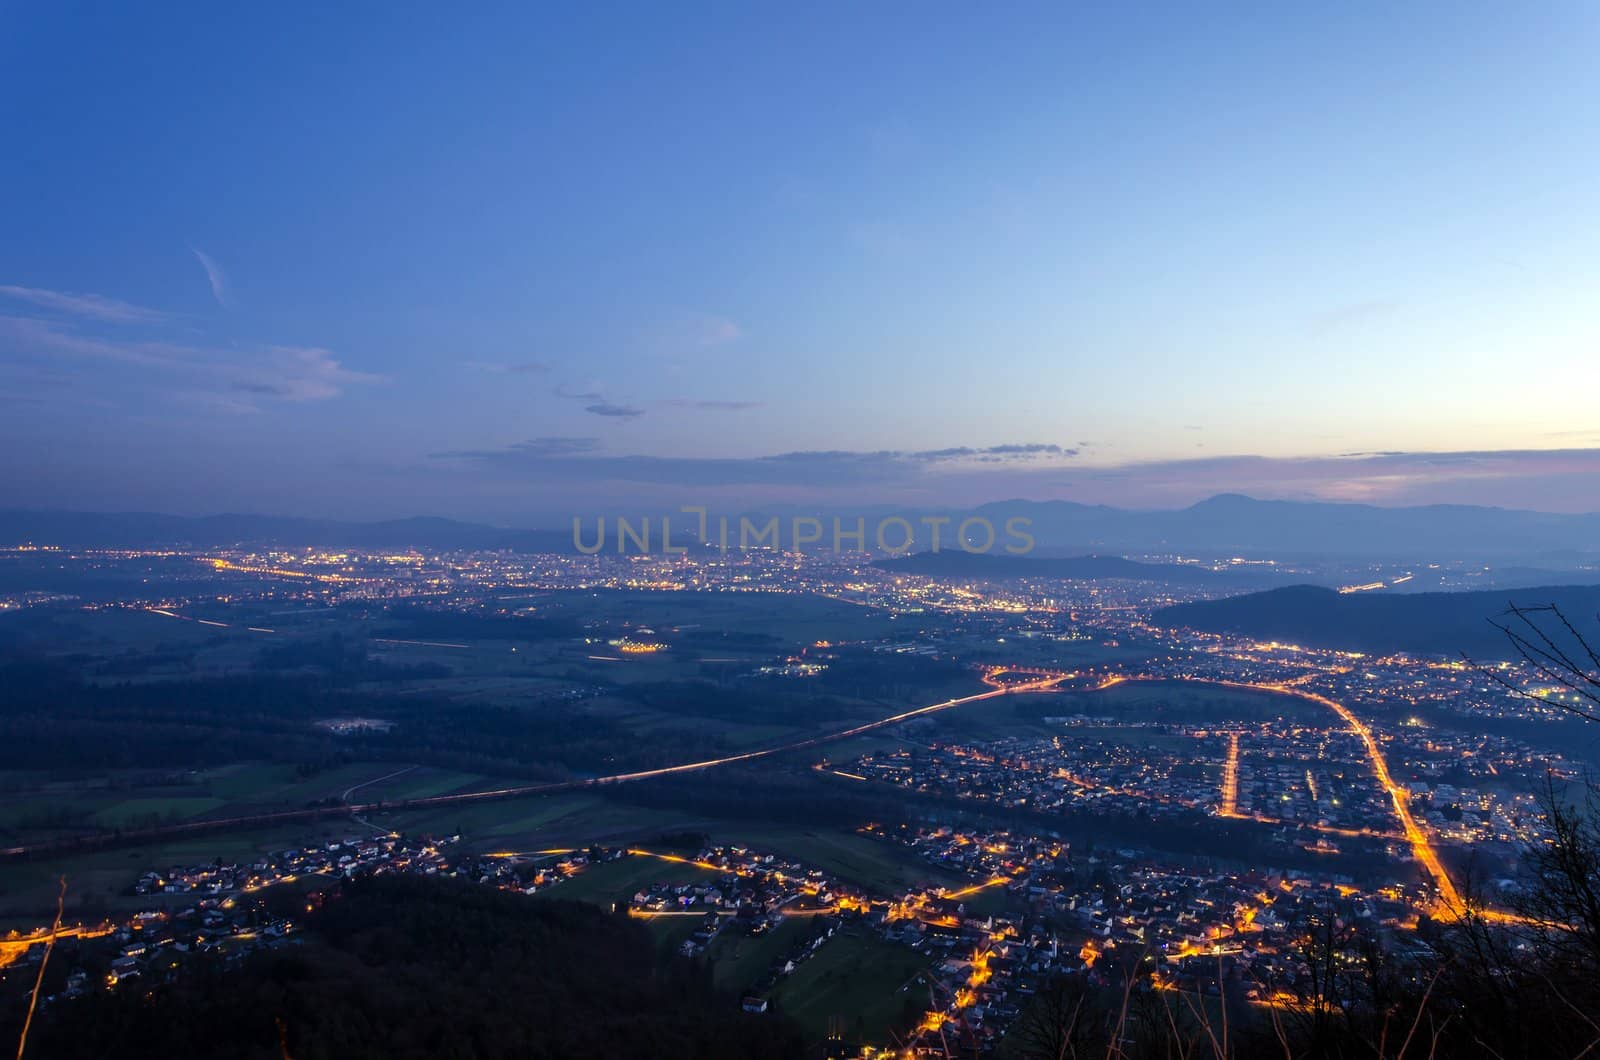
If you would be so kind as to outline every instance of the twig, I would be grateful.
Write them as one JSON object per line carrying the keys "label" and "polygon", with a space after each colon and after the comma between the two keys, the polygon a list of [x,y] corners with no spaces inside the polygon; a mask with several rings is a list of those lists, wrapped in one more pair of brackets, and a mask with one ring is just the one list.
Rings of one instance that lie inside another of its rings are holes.
{"label": "twig", "polygon": [[42,989],[46,969],[64,914],[64,904],[67,887],[66,875],[62,875],[59,881],[58,908],[39,968],[35,984],[31,993],[26,1016],[19,1040],[17,1054],[18,1060],[22,1058],[38,999]]}

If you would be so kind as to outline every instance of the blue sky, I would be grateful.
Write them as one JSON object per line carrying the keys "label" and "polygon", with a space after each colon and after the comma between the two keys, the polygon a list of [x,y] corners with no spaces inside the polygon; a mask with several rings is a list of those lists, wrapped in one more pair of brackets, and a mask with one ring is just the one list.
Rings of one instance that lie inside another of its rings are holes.
{"label": "blue sky", "polygon": [[938,503],[1020,495],[1151,506],[1187,503],[1217,490],[1400,503],[1446,500],[1600,510],[1599,341],[1599,11],[1587,4],[1238,5],[1098,6],[843,5],[760,11],[744,6],[611,6],[589,12],[395,5],[124,7],[0,4],[0,436],[0,488],[13,505],[384,516],[420,512],[526,523],[628,499]]}

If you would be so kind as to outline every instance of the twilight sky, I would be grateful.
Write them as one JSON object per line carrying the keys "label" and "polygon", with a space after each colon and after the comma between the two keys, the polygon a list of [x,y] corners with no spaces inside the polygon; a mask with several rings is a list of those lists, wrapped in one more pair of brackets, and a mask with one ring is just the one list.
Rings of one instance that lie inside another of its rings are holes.
{"label": "twilight sky", "polygon": [[1402,504],[1453,501],[1572,511],[1600,511],[1600,9],[1591,4],[1105,5],[609,5],[588,14],[547,5],[121,5],[0,3],[0,506],[387,517],[422,513],[530,524],[626,503],[963,503],[1019,496],[1166,508],[1224,491]]}

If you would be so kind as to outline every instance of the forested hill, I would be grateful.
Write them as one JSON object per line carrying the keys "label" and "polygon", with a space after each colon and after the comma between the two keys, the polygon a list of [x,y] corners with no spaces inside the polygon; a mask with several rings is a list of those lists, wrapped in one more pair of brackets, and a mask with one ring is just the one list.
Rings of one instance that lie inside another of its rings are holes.
{"label": "forested hill", "polygon": [[300,941],[228,968],[223,962],[143,987],[100,992],[47,1009],[27,1040],[29,1056],[159,1058],[218,1056],[310,1060],[391,1057],[399,1060],[600,1057],[798,1058],[805,1055],[803,1037],[781,1015],[747,1016],[738,1010],[737,999],[715,995],[705,970],[677,958],[665,967],[645,926],[585,904],[525,897],[459,881],[396,876],[351,881],[312,917]]}
{"label": "forested hill", "polygon": [[1156,623],[1216,633],[1232,633],[1308,646],[1378,653],[1465,654],[1482,659],[1508,658],[1514,652],[1503,634],[1492,625],[1512,604],[1525,607],[1555,605],[1578,627],[1599,633],[1596,616],[1600,609],[1600,586],[1553,586],[1511,590],[1416,594],[1362,593],[1341,594],[1327,588],[1299,585],[1216,600],[1175,605],[1155,612]]}

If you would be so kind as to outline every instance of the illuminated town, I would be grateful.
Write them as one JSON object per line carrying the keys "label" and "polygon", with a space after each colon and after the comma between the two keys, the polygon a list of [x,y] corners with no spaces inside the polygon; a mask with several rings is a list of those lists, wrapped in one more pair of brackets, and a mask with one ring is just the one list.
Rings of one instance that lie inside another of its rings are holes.
{"label": "illuminated town", "polygon": [[[49,561],[88,575],[83,594],[13,595],[3,606],[120,613],[268,643],[330,609],[347,614],[413,601],[464,615],[533,621],[588,593],[627,592],[662,601],[730,594],[839,601],[894,621],[898,633],[866,640],[821,635],[796,654],[737,657],[743,678],[803,688],[847,657],[952,661],[972,676],[979,691],[735,753],[533,785],[441,792],[384,805],[344,792],[343,809],[363,825],[375,814],[620,786],[767,760],[844,792],[908,794],[919,800],[923,824],[866,825],[857,836],[927,867],[930,881],[897,888],[864,886],[804,861],[736,843],[673,851],[637,844],[492,851],[470,829],[436,842],[391,832],[276,851],[253,860],[144,868],[126,881],[126,894],[152,903],[123,919],[64,925],[62,932],[102,946],[110,964],[98,977],[76,973],[52,1005],[138,977],[179,976],[189,955],[292,944],[300,915],[260,904],[277,885],[298,884],[312,913],[336,880],[381,873],[444,875],[530,895],[561,894],[605,865],[656,861],[665,872],[610,901],[633,918],[670,927],[676,953],[716,961],[770,932],[783,940],[740,993],[746,1013],[784,1003],[786,983],[847,929],[911,951],[919,963],[902,991],[924,1009],[916,1028],[859,1047],[944,1055],[958,1046],[985,1051],[1000,1042],[1044,980],[1070,973],[1103,988],[1216,993],[1231,983],[1255,1005],[1304,1004],[1308,978],[1297,944],[1316,915],[1371,925],[1400,957],[1427,947],[1426,923],[1473,915],[1504,919],[1518,857],[1548,835],[1529,777],[1578,778],[1583,766],[1514,736],[1516,723],[1549,721],[1551,707],[1509,694],[1507,684],[1537,677],[1506,662],[1487,670],[1459,659],[1318,649],[1163,627],[1152,614],[1205,593],[1159,582],[1051,579],[1005,584],[894,573],[864,557],[769,552],[668,558],[452,553],[48,551]],[[556,650],[587,665],[646,665],[682,654],[693,626],[622,619],[579,630]],[[380,663],[475,650],[468,640],[372,635],[367,652]],[[92,574],[152,574],[147,598],[97,598]],[[48,927],[0,941],[6,964],[25,970],[40,959]],[[351,715],[316,722],[335,738],[382,737],[394,722]],[[575,705],[608,693],[604,679],[550,684],[540,700]],[[985,706],[1003,722],[953,734],[945,720]],[[1249,708],[1221,717],[1191,696],[1242,695]],[[1049,660],[1094,647],[1102,656],[1063,669]],[[1441,724],[1441,716],[1495,720],[1495,729]],[[1469,855],[1479,874],[1469,895],[1464,874]],[[325,810],[269,814],[290,822]],[[863,739],[883,746],[838,753]],[[253,818],[208,822],[240,828]]]}

